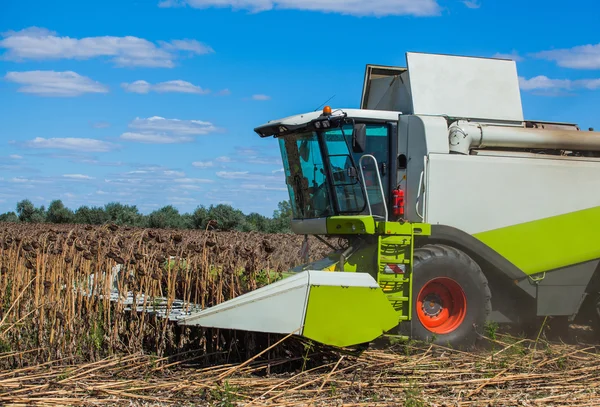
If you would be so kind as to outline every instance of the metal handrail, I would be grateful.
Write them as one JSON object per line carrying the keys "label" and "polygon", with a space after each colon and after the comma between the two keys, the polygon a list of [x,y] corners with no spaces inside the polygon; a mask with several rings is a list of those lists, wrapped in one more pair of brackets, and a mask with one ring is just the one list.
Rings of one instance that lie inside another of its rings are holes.
{"label": "metal handrail", "polygon": [[425,208],[426,203],[425,199],[423,199],[422,206],[423,211],[422,215],[419,211],[419,205],[421,198],[425,197],[426,191],[424,191],[424,185],[426,174],[428,162],[427,161],[427,155],[424,158],[424,165],[423,170],[420,175],[419,184],[417,192],[417,196],[415,204],[415,211],[418,216],[425,222],[426,206]]}
{"label": "metal handrail", "polygon": [[376,216],[381,217],[378,215],[373,215],[369,198],[369,195],[366,186],[366,181],[364,176],[363,165],[363,161],[366,157],[372,159],[375,165],[376,172],[380,190],[385,212],[385,216],[384,220],[387,221],[388,219],[388,212],[385,194],[384,191],[383,186],[379,172],[379,169],[377,160],[374,156],[369,154],[364,154],[359,160],[359,164],[361,176],[363,184],[368,207],[370,216]]}

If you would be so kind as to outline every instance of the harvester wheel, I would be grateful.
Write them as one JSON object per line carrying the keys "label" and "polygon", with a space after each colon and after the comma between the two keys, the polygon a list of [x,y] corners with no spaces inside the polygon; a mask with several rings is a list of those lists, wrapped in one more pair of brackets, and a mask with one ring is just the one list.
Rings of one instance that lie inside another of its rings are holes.
{"label": "harvester wheel", "polygon": [[413,339],[432,342],[459,348],[469,347],[474,344],[491,311],[491,295],[486,278],[477,264],[465,253],[452,247],[439,244],[422,246],[414,251],[413,282],[412,331],[411,335]]}

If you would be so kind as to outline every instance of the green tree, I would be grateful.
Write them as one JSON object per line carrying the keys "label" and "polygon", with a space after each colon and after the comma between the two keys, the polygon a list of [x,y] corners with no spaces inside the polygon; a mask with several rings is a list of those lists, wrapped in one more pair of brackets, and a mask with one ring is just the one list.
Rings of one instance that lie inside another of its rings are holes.
{"label": "green tree", "polygon": [[184,229],[193,229],[195,228],[193,214],[185,213],[180,215],[180,219],[181,217],[181,228]]}
{"label": "green tree", "polygon": [[291,201],[287,200],[286,201],[282,201],[278,203],[278,207],[279,208],[274,211],[273,218],[284,218],[291,219],[293,215],[292,207],[290,202]]}
{"label": "green tree", "polygon": [[209,219],[209,215],[208,211],[203,205],[197,207],[191,215],[192,219],[192,227],[196,229],[205,229]]}
{"label": "green tree", "polygon": [[43,205],[38,208],[28,199],[25,199],[17,203],[16,209],[18,217],[21,222],[36,223],[41,223],[45,221],[46,215],[45,207]]}
{"label": "green tree", "polygon": [[241,211],[233,208],[232,206],[224,204],[219,204],[215,206],[211,205],[208,211],[208,218],[217,222],[218,229],[226,231],[231,230],[242,230],[245,225],[245,216]]}
{"label": "green tree", "polygon": [[271,222],[271,226],[269,230],[270,233],[291,233],[291,220],[293,217],[292,207],[291,206],[290,201],[282,201],[278,203],[278,209],[275,210],[273,214],[273,218]]}
{"label": "green tree", "polygon": [[102,207],[94,207],[82,206],[76,210],[74,216],[74,222],[80,224],[101,225],[109,221],[109,216]]}
{"label": "green tree", "polygon": [[167,205],[149,214],[147,223],[149,227],[154,228],[185,228],[185,223],[177,209],[171,205]]}
{"label": "green tree", "polygon": [[250,227],[247,229],[253,230],[264,233],[270,231],[268,230],[272,227],[270,219],[264,216],[254,212],[246,216],[246,224]]}
{"label": "green tree", "polygon": [[65,207],[61,200],[55,200],[50,203],[46,215],[46,221],[52,223],[62,224],[69,223],[73,223],[75,216],[72,210]]}
{"label": "green tree", "polygon": [[11,211],[0,215],[0,222],[12,222],[14,223],[19,221],[19,219],[16,213]]}
{"label": "green tree", "polygon": [[136,205],[126,205],[116,202],[112,202],[105,205],[104,209],[108,217],[108,220],[118,225],[139,226],[145,226],[146,223],[143,215],[139,213]]}

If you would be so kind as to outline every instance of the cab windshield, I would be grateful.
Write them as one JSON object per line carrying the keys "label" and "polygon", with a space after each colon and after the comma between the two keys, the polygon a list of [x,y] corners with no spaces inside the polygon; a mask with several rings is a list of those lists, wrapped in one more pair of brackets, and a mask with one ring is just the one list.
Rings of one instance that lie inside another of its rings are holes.
{"label": "cab windshield", "polygon": [[[356,214],[363,213],[366,208],[366,203],[355,165],[351,157],[349,147],[349,137],[351,137],[351,128],[342,130],[339,128],[326,131],[296,133],[279,139],[288,190],[291,200],[294,219],[306,219],[333,216],[337,214]],[[325,181],[331,179],[331,186]]]}

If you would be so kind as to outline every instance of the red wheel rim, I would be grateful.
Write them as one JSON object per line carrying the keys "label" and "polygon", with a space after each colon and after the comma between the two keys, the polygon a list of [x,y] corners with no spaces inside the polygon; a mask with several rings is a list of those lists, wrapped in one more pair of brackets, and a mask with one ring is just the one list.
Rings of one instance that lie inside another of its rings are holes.
{"label": "red wheel rim", "polygon": [[465,319],[467,306],[466,297],[460,285],[455,281],[449,278],[436,278],[426,283],[418,293],[416,305],[418,318],[425,328],[434,333],[439,334],[447,334],[458,328]]}

